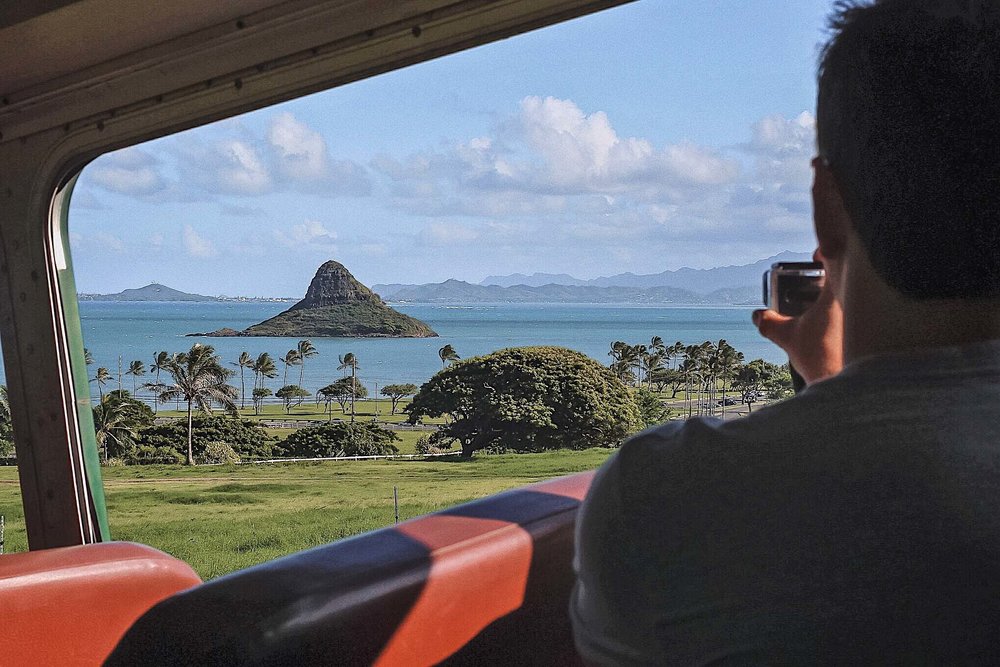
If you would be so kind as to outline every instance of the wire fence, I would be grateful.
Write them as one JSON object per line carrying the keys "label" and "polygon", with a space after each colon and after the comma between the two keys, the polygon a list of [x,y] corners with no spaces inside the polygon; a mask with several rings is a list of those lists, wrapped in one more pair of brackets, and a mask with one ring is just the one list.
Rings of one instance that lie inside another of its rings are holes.
{"label": "wire fence", "polygon": [[240,464],[244,465],[267,464],[293,462],[339,461],[385,460],[391,460],[400,459],[405,460],[422,459],[447,456],[455,456],[459,455],[459,451],[448,452],[421,454],[401,454],[379,455],[353,456],[327,457],[305,458],[282,458],[262,459],[246,461]]}
{"label": "wire fence", "polygon": [[[335,418],[331,420],[325,419],[262,419],[257,421],[258,425],[265,428],[282,429],[296,429],[315,426],[327,423],[349,423],[349,419]],[[384,429],[391,430],[415,432],[436,431],[440,428],[439,425],[429,424],[414,424],[394,422],[377,421],[376,423]],[[153,422],[157,426],[170,424],[185,420],[185,417],[156,417]],[[356,420],[365,422],[370,424],[372,420]]]}

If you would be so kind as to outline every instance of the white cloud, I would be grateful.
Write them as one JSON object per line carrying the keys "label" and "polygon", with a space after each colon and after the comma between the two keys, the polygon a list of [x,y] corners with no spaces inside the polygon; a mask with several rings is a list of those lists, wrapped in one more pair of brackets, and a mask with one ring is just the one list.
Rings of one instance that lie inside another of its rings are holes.
{"label": "white cloud", "polygon": [[78,186],[73,193],[70,205],[72,210],[78,210],[82,209],[93,210],[100,210],[104,208],[103,204],[96,198],[91,190],[85,186],[82,187]]}
{"label": "white cloud", "polygon": [[479,136],[442,151],[429,151],[402,158],[379,156],[371,162],[374,169],[383,175],[397,206],[416,214],[502,217],[572,213],[593,214],[640,202],[666,204],[704,197],[705,192],[735,184],[741,176],[739,161],[714,149],[687,142],[656,149],[648,139],[618,136],[606,114],[599,111],[587,115],[573,101],[529,96],[522,101],[517,115],[497,127],[498,138]]}
{"label": "white cloud", "polygon": [[274,116],[268,131],[268,143],[278,176],[294,188],[316,194],[362,196],[371,193],[371,184],[363,167],[351,161],[334,161],[329,158],[327,144],[323,136],[290,113],[286,112]]}
{"label": "white cloud", "polygon": [[139,196],[152,194],[165,188],[165,183],[157,168],[157,160],[150,154],[138,148],[132,147],[102,156],[87,170],[86,175],[92,183],[106,190],[118,193]]}
{"label": "white cloud", "polygon": [[261,194],[269,190],[272,184],[272,178],[267,168],[255,148],[249,144],[239,140],[232,140],[220,143],[218,156],[224,161],[218,173],[218,183],[231,192],[247,194]]}
{"label": "white cloud", "polygon": [[70,240],[71,248],[74,252],[79,251],[90,254],[102,255],[113,254],[123,254],[126,250],[126,246],[123,240],[116,235],[106,232],[98,231],[93,233],[83,234],[75,232],[70,232]]}
{"label": "white cloud", "polygon": [[804,111],[793,119],[788,119],[778,114],[765,117],[753,125],[752,134],[751,148],[760,152],[797,155],[802,155],[814,150],[815,142],[815,119],[809,111]]}
{"label": "white cloud", "polygon": [[185,225],[183,230],[182,237],[184,247],[187,254],[192,257],[199,258],[212,258],[218,256],[218,252],[212,242],[198,234],[190,225]]}
{"label": "white cloud", "polygon": [[294,180],[321,180],[328,175],[328,163],[326,142],[321,135],[294,117],[291,113],[285,112],[273,117],[268,133],[268,141],[274,149],[280,173]]}
{"label": "white cloud", "polygon": [[439,247],[443,246],[462,245],[478,240],[480,235],[477,231],[468,226],[454,223],[435,222],[426,226],[418,232],[418,242],[422,245]]}
{"label": "white cloud", "polygon": [[325,251],[334,251],[336,247],[337,236],[336,232],[328,229],[320,222],[313,220],[308,220],[304,223],[292,226],[288,231],[280,230],[274,230],[274,236],[277,241],[287,247],[299,249],[313,249]]}

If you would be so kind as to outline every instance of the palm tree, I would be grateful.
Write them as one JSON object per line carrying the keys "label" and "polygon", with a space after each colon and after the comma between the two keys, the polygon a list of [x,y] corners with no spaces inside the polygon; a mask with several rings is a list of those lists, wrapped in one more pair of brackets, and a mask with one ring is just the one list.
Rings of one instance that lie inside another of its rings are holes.
{"label": "palm tree", "polygon": [[720,340],[718,346],[720,351],[719,358],[719,376],[722,380],[722,417],[725,418],[726,410],[726,395],[729,383],[734,380],[736,376],[743,364],[744,359],[744,355],[729,344],[724,340]]}
{"label": "palm tree", "polygon": [[632,346],[629,356],[636,367],[636,385],[641,387],[642,383],[642,370],[648,351],[647,345],[640,344],[638,345]]}
{"label": "palm tree", "polygon": [[[339,357],[340,364],[338,370],[350,368],[354,386],[357,382],[356,374],[358,367],[358,362],[354,353],[349,352],[344,355]],[[355,421],[355,392],[352,392],[351,399],[351,422]]]}
{"label": "palm tree", "polygon": [[104,461],[108,462],[110,445],[114,444],[119,453],[123,454],[135,446],[140,419],[136,402],[128,400],[115,399],[110,396],[93,409],[96,440],[103,451]]}
{"label": "palm tree", "polygon": [[96,381],[99,388],[100,401],[103,402],[104,395],[103,394],[103,388],[104,384],[112,380],[112,375],[106,367],[99,367],[96,372],[96,376],[89,381]]}
{"label": "palm tree", "polygon": [[268,378],[272,379],[278,376],[276,365],[273,358],[266,352],[259,355],[253,364],[252,369],[255,374],[255,389],[258,388],[262,389],[266,388],[264,380]]}
{"label": "palm tree", "polygon": [[665,354],[660,351],[654,351],[646,354],[643,358],[643,367],[645,371],[647,384],[650,389],[652,388],[652,377],[655,372],[663,368]]}
{"label": "palm tree", "polygon": [[460,357],[454,348],[451,344],[447,344],[439,349],[438,353],[442,362],[443,368],[447,366],[448,362],[460,360]]}
{"label": "palm tree", "polygon": [[238,359],[233,365],[240,367],[241,385],[241,409],[245,409],[245,369],[254,369],[254,361],[252,357],[248,352],[244,351],[240,355]]}
{"label": "palm tree", "polygon": [[130,364],[126,374],[133,376],[133,396],[136,396],[136,378],[145,375],[146,369],[143,362],[139,360],[133,360]]}
{"label": "palm tree", "polygon": [[[671,358],[679,362],[680,357],[685,353],[686,346],[681,341],[677,341],[674,345],[670,346],[668,349]],[[671,369],[676,369],[676,366],[672,366]]]}
{"label": "palm tree", "polygon": [[88,348],[84,348],[84,358],[86,367],[94,363],[94,358],[92,354]]}
{"label": "palm tree", "polygon": [[283,386],[287,386],[287,373],[290,366],[302,364],[302,360],[299,358],[297,349],[290,349],[281,360],[285,365],[283,381]]}
{"label": "palm tree", "polygon": [[[160,384],[160,370],[166,370],[167,363],[170,359],[170,355],[166,351],[162,351],[154,353],[154,358],[149,370],[151,372],[155,371],[156,375],[155,384]],[[154,400],[154,414],[156,414],[158,410],[158,402]]]}
{"label": "palm tree", "polygon": [[662,337],[653,335],[651,339],[649,349],[655,352],[658,352],[662,354],[666,354],[666,349]]}
{"label": "palm tree", "polygon": [[299,360],[300,370],[300,377],[299,386],[303,387],[304,369],[304,361],[308,358],[319,354],[318,350],[313,345],[309,339],[298,342],[297,348],[297,352]]}
{"label": "palm tree", "polygon": [[173,384],[161,384],[151,388],[157,392],[159,400],[164,402],[178,398],[187,402],[187,438],[188,444],[187,461],[188,465],[194,465],[193,450],[193,409],[195,405],[203,412],[211,414],[213,403],[218,403],[228,412],[235,415],[238,411],[234,400],[237,395],[236,389],[225,382],[233,372],[223,367],[220,359],[212,346],[195,344],[188,353],[179,353],[170,360],[165,370],[172,376]]}
{"label": "palm tree", "polygon": [[611,345],[609,353],[613,360],[610,367],[619,379],[624,381],[626,372],[631,366],[631,359],[632,347],[623,341],[614,341]]}

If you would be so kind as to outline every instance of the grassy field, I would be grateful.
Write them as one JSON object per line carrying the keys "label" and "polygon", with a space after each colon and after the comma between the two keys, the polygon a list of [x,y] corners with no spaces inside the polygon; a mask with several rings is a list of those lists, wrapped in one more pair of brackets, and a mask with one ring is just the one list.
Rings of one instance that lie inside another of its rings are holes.
{"label": "grassy field", "polygon": [[[398,487],[402,520],[528,483],[598,467],[610,453],[608,449],[561,451],[538,454],[479,456],[467,461],[449,457],[430,460],[361,462],[326,462],[244,466],[143,466],[103,469],[113,538],[150,544],[190,563],[205,580],[303,549],[394,523],[393,486]],[[15,468],[0,468],[0,511],[6,518],[6,552],[27,549]]]}

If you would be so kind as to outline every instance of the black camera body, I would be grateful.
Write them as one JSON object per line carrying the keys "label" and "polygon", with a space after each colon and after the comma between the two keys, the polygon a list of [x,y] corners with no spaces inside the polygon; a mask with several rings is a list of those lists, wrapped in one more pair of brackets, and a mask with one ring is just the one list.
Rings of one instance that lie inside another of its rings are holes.
{"label": "black camera body", "polygon": [[825,277],[825,272],[821,263],[815,262],[780,262],[772,264],[771,269],[763,273],[763,301],[765,306],[776,311],[780,314],[791,316],[801,315],[819,296]]}

